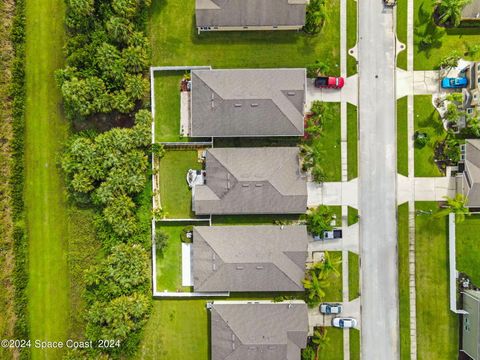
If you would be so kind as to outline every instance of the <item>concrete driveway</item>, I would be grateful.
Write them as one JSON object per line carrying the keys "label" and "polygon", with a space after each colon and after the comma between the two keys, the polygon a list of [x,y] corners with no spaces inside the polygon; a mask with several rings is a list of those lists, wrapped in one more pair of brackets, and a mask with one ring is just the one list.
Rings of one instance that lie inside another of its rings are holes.
{"label": "concrete driveway", "polygon": [[[443,201],[445,197],[454,197],[456,193],[455,177],[446,176],[444,177],[418,177],[413,179],[414,183],[415,199],[417,201]],[[402,175],[398,175],[398,184],[397,191],[398,205],[408,201],[411,196],[410,179]]]}
{"label": "concrete driveway", "polygon": [[308,194],[307,205],[309,207],[315,207],[322,204],[325,205],[346,205],[358,208],[358,179],[354,179],[347,182],[327,182],[323,183],[307,182],[307,190]]}
{"label": "concrete driveway", "polygon": [[329,315],[321,314],[318,306],[313,308],[308,308],[309,330],[309,335],[313,335],[313,327],[327,327],[331,326],[331,322],[333,318],[337,316],[350,317],[357,319],[358,324],[356,328],[360,330],[362,322],[360,314],[360,298],[357,298],[352,301],[341,303],[343,306],[342,313],[339,315]]}

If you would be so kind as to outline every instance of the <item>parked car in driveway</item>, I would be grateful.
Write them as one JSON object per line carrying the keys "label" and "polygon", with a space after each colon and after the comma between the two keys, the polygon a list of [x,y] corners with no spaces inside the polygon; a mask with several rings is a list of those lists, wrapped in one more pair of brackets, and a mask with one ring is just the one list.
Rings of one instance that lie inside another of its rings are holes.
{"label": "parked car in driveway", "polygon": [[357,320],[353,318],[343,317],[336,317],[332,319],[332,325],[333,327],[342,328],[355,328],[357,325]]}
{"label": "parked car in driveway", "polygon": [[452,89],[463,88],[467,87],[468,83],[468,82],[467,78],[462,78],[464,77],[455,78],[447,77],[442,79],[441,83],[441,87],[445,89]]}
{"label": "parked car in driveway", "polygon": [[344,85],[344,79],[345,78],[341,77],[320,76],[316,78],[314,83],[315,87],[320,88],[330,88],[341,89]]}
{"label": "parked car in driveway", "polygon": [[341,239],[343,235],[343,231],[340,229],[333,229],[331,230],[325,230],[319,235],[314,235],[313,237],[314,241],[327,240]]}
{"label": "parked car in driveway", "polygon": [[342,310],[342,305],[338,303],[322,303],[319,308],[320,313],[329,315],[332,314],[340,314]]}
{"label": "parked car in driveway", "polygon": [[396,5],[396,0],[383,0],[385,6],[392,7]]}

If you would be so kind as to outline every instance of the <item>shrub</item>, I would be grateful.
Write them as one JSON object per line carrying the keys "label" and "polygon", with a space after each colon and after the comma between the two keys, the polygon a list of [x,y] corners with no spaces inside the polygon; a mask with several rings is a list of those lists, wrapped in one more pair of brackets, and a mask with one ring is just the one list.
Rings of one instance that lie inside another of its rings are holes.
{"label": "shrub", "polygon": [[307,229],[311,234],[315,236],[315,235],[319,236],[325,231],[333,230],[331,224],[334,218],[333,217],[334,213],[331,208],[325,205],[321,205],[311,210],[309,210],[305,217],[306,219]]}
{"label": "shrub", "polygon": [[327,15],[326,16],[325,0],[311,0],[307,6],[306,15],[306,22],[304,27],[304,31],[309,34],[318,34],[322,29],[326,19]]}
{"label": "shrub", "polygon": [[416,147],[421,148],[422,148],[428,143],[429,139],[428,135],[429,134],[417,131],[416,130],[414,137],[415,140],[414,141]]}
{"label": "shrub", "polygon": [[193,226],[191,225],[190,225],[183,228],[181,233],[180,236],[182,242],[186,243],[190,243],[192,242],[192,238],[189,238],[187,235],[193,230]]}

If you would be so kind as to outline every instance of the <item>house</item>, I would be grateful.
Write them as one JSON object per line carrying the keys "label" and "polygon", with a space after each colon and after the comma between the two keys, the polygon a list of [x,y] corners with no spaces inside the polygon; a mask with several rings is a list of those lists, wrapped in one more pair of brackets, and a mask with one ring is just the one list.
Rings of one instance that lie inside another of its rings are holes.
{"label": "house", "polygon": [[472,0],[470,3],[464,6],[461,12],[461,21],[463,22],[467,22],[471,23],[471,22],[480,20],[480,0]]}
{"label": "house", "polygon": [[306,11],[306,6],[309,0],[196,0],[196,26],[199,33],[202,31],[234,31],[257,30],[299,30],[305,25]]}
{"label": "house", "polygon": [[293,301],[286,303],[258,302],[215,302],[206,305],[210,310],[211,342],[211,360],[301,360],[301,350],[307,346],[308,322],[307,305],[302,301]]}
{"label": "house", "polygon": [[192,210],[198,215],[253,214],[298,214],[305,213],[307,208],[307,191],[306,180],[300,169],[299,149],[295,147],[264,147],[262,148],[211,148],[206,151],[205,160],[205,170],[202,183],[195,184],[192,188]]}
{"label": "house", "polygon": [[200,292],[297,292],[305,291],[302,282],[305,276],[305,264],[307,257],[307,248],[308,242],[306,226],[291,226],[264,225],[260,226],[197,226],[193,228],[192,256],[193,260],[192,269],[194,290]]}
{"label": "house", "polygon": [[304,116],[306,89],[306,69],[238,69],[234,70],[224,69],[222,70],[193,70],[191,74],[191,113],[190,136],[195,137],[226,137],[291,136],[304,136]]}
{"label": "house", "polygon": [[459,163],[459,171],[456,178],[456,184],[457,192],[462,194],[467,197],[468,201],[467,206],[470,208],[480,208],[480,139],[467,139],[464,146],[461,147],[461,160]]}
{"label": "house", "polygon": [[480,90],[479,86],[480,78],[480,62],[472,62],[467,66],[460,72],[460,76],[466,77],[468,80],[468,84],[467,88],[463,89],[463,107],[467,113],[467,114],[471,114],[480,109]]}
{"label": "house", "polygon": [[466,353],[472,360],[480,360],[480,291],[468,290],[462,292],[463,308],[467,313],[462,315],[462,329],[461,352]]}

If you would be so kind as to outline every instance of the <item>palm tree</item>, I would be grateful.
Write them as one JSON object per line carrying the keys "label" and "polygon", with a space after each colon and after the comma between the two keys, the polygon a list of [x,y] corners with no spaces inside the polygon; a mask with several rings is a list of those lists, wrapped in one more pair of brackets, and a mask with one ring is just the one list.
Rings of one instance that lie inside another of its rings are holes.
{"label": "palm tree", "polygon": [[461,12],[464,7],[472,1],[470,0],[437,0],[437,9],[439,16],[439,23],[444,24],[450,23],[454,26],[459,26],[461,19]]}
{"label": "palm tree", "polygon": [[439,217],[446,216],[451,213],[454,213],[456,218],[456,223],[460,223],[464,221],[466,215],[470,215],[470,212],[467,206],[468,199],[462,194],[458,193],[453,199],[447,196],[443,197],[446,199],[446,204],[440,209],[439,209],[435,215],[435,217]]}
{"label": "palm tree", "polygon": [[323,327],[319,327],[321,328],[315,328],[312,339],[312,343],[316,345],[316,351],[315,360],[319,360],[319,354],[320,350],[324,349],[328,343],[330,339],[327,336],[327,328]]}
{"label": "palm tree", "polygon": [[325,296],[326,294],[324,289],[330,286],[329,282],[322,273],[318,274],[311,270],[307,273],[307,277],[302,281],[305,289],[307,293],[308,304],[314,306],[318,304]]}
{"label": "palm tree", "polygon": [[331,257],[329,252],[325,250],[323,259],[321,263],[320,261],[321,266],[321,270],[324,274],[326,278],[327,277],[332,273],[333,273],[338,276],[340,273],[338,269],[338,265],[342,263],[341,259],[337,257]]}

